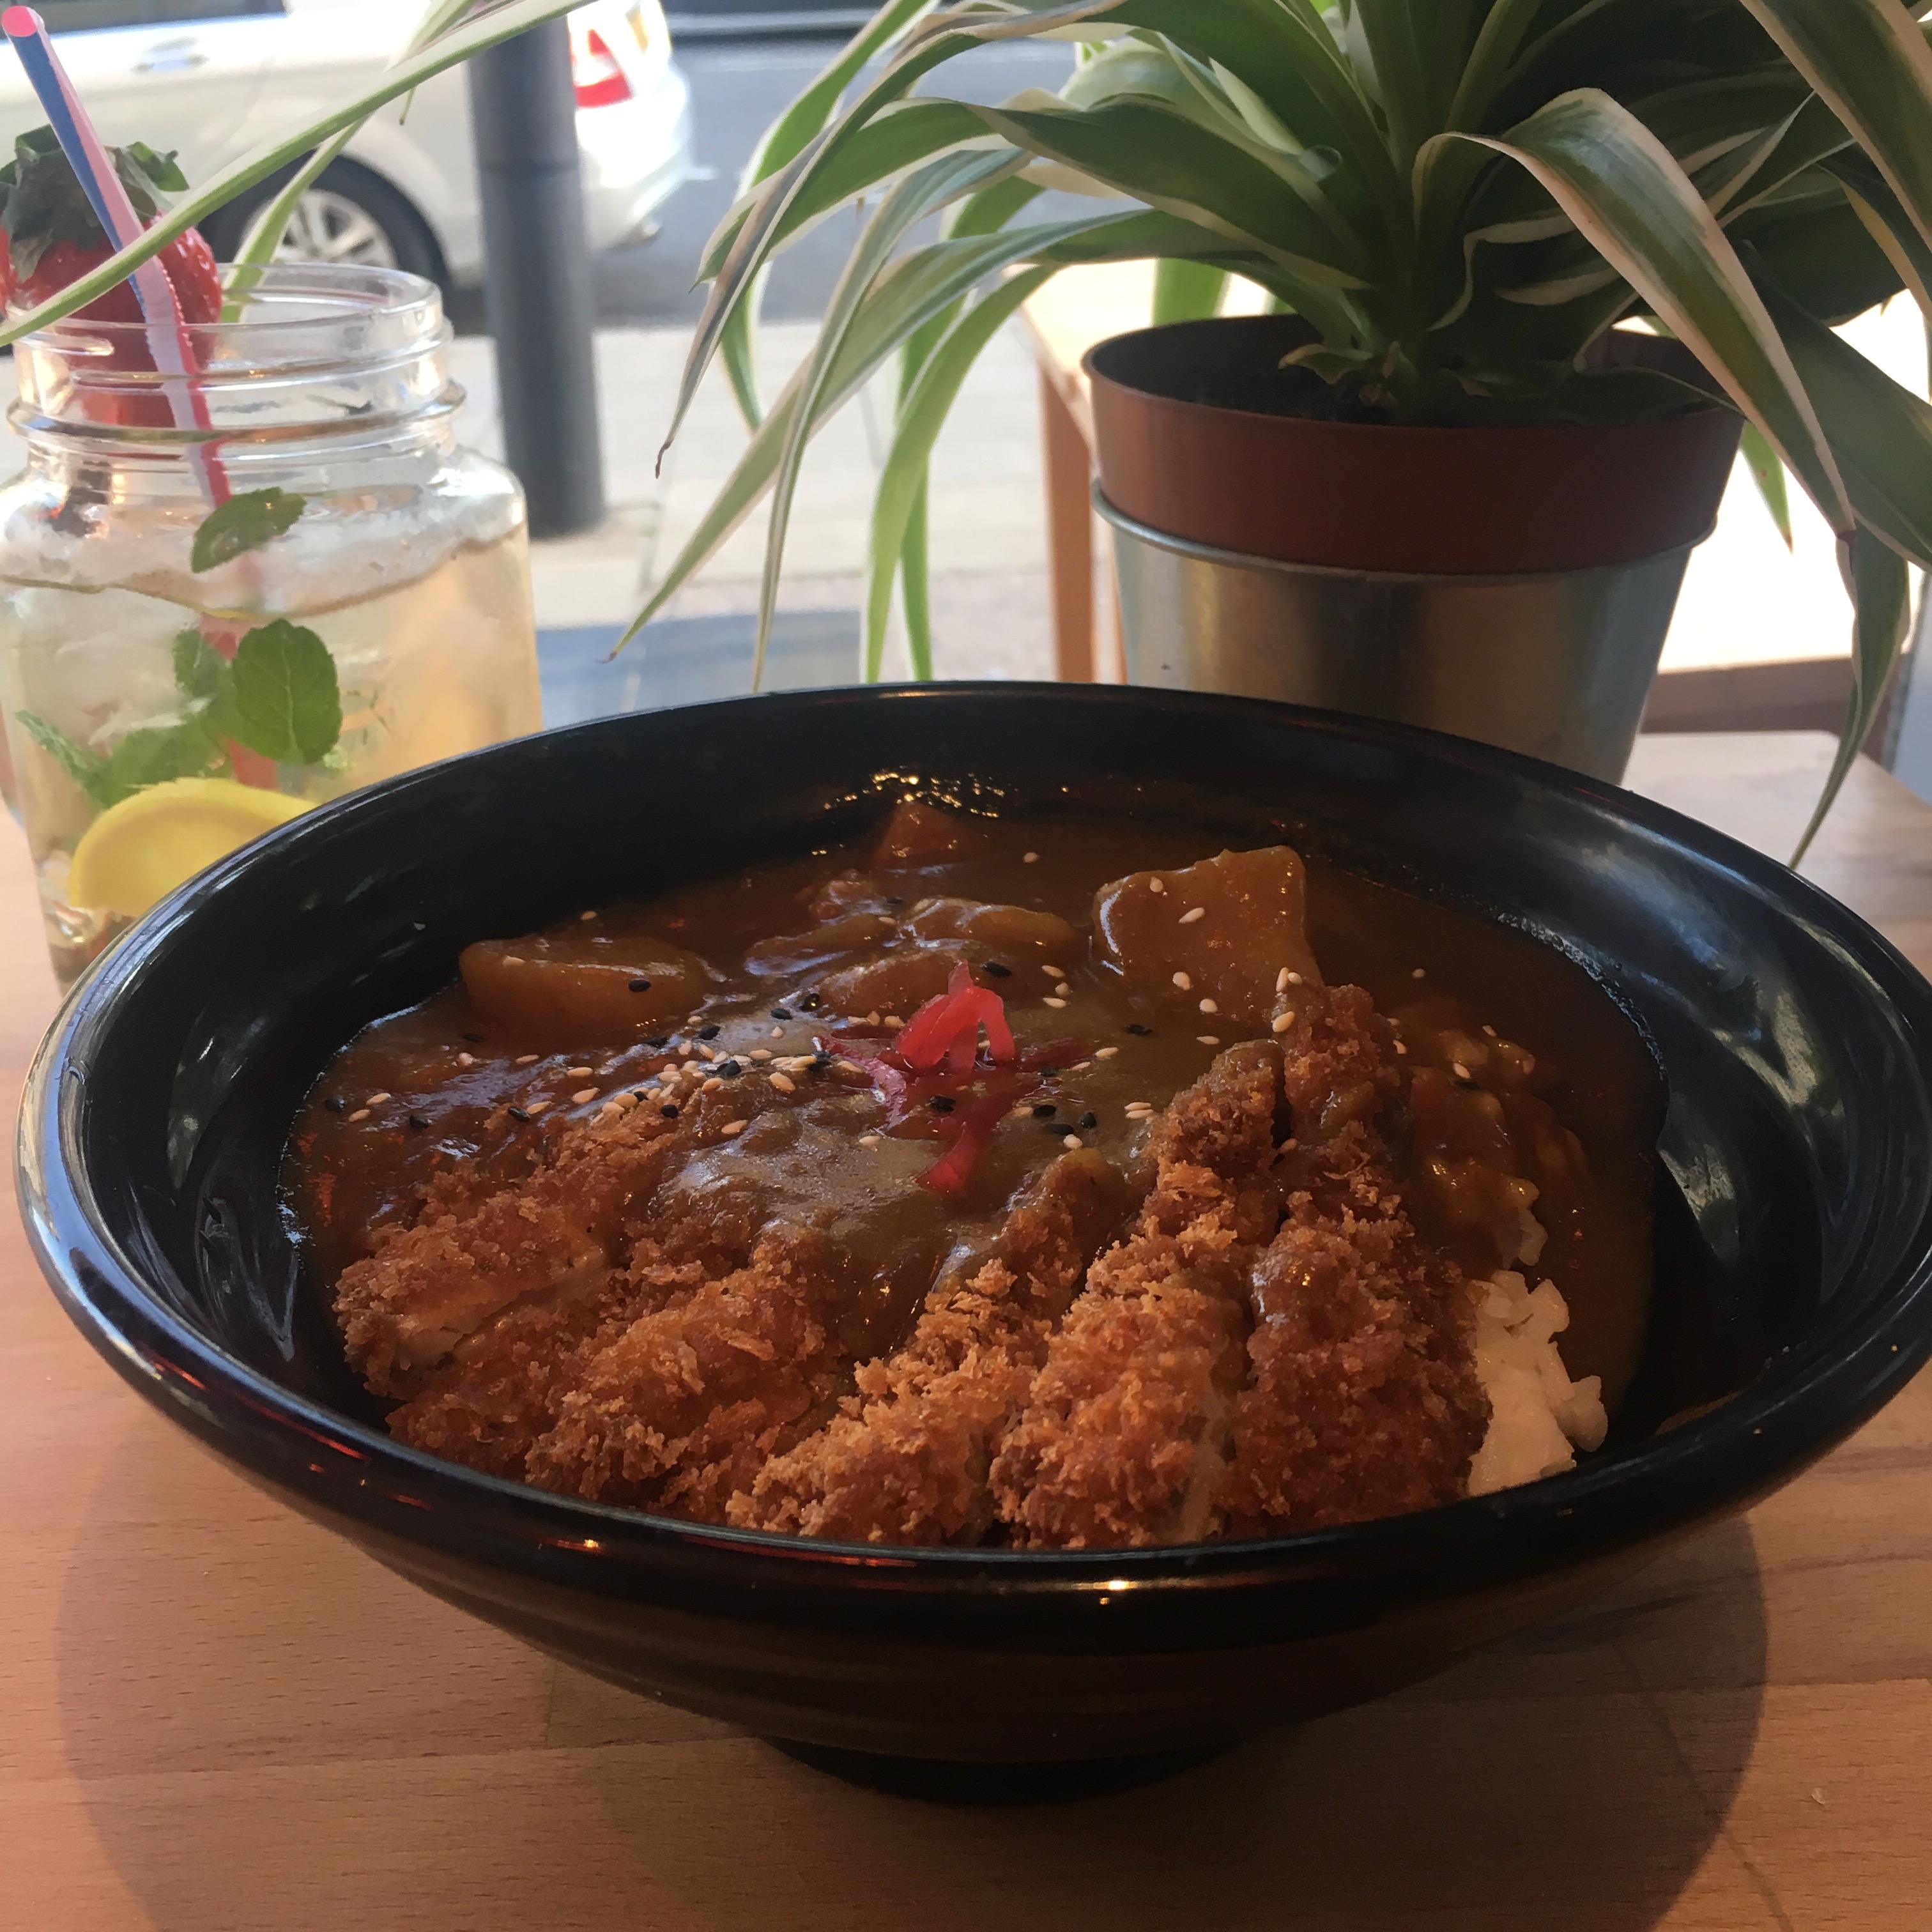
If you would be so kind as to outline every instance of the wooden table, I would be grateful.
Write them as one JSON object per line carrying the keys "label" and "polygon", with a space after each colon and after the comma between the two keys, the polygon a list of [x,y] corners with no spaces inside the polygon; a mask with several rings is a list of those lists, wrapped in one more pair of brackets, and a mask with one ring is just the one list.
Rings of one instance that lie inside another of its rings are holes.
{"label": "wooden table", "polygon": [[[130,1394],[66,1324],[7,1214],[0,1257],[0,1926],[7,1932],[689,1932],[1052,1927],[1057,1932],[1296,1928],[1298,1932],[1923,1932],[1932,1915],[1932,1384],[1924,1377],[1853,1442],[1750,1516],[1706,1532],[1587,1614],[1491,1652],[1405,1694],[1252,1744],[1168,1783],[1115,1798],[1030,1810],[945,1808],[861,1793],[796,1765],[754,1739],[608,1689],[433,1600],[234,1478]],[[1860,766],[1808,869],[1932,968],[1932,812],[1871,765]],[[1796,736],[1647,740],[1634,774],[1642,788],[1783,850],[1822,770],[1825,740]],[[20,842],[0,836],[0,1058],[14,1084],[53,1005]]]}

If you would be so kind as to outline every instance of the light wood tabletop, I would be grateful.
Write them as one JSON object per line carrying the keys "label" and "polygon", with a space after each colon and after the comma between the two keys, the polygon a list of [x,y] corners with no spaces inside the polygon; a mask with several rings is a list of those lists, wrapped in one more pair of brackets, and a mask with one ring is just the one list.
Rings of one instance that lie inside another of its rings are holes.
{"label": "light wood tabletop", "polygon": [[[1932,1378],[1922,1378],[1855,1441],[1750,1516],[1702,1533],[1582,1615],[1490,1652],[1412,1691],[1250,1744],[1165,1783],[1110,1798],[1027,1810],[935,1806],[851,1790],[728,1729],[609,1690],[424,1595],[234,1477],[131,1394],[66,1324],[8,1213],[0,1250],[0,1928],[8,1932],[728,1932],[733,1928],[1053,1927],[1058,1932],[1295,1928],[1312,1932],[1924,1932],[1932,1910]],[[1820,737],[1648,740],[1632,774],[1639,787],[1780,851],[1800,826],[1829,748]],[[1932,811],[1865,764],[1806,869],[1932,967]],[[0,1060],[14,1088],[53,1004],[20,842],[0,836]]]}

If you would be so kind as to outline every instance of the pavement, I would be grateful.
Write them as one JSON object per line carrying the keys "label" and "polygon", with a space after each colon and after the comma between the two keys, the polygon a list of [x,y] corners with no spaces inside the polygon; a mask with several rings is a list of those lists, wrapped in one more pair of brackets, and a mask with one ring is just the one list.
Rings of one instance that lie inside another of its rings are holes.
{"label": "pavement", "polygon": [[[942,677],[1048,677],[1052,654],[1036,383],[1030,354],[1016,328],[992,344],[968,379],[934,454],[931,491],[935,670]],[[721,374],[708,378],[659,475],[654,459],[668,422],[689,336],[684,328],[600,329],[596,346],[608,518],[595,532],[532,544],[532,572],[540,628],[577,634],[567,648],[590,650],[628,622],[706,511],[745,445],[746,432]],[[839,613],[844,629],[812,627],[815,668],[855,677],[872,494],[890,430],[890,388],[881,381],[832,421],[808,453],[789,531],[782,603],[787,614]],[[751,614],[757,608],[767,518],[761,508],[738,530],[698,578],[667,606],[666,620],[733,619],[712,632],[720,651],[748,676]],[[452,372],[470,393],[459,434],[486,453],[500,456],[493,342],[468,337],[452,345]],[[761,380],[773,393],[808,351],[814,326],[796,322],[766,325],[759,337]],[[889,677],[910,670],[896,613],[885,668]],[[642,643],[645,658],[681,635],[653,626]],[[842,656],[826,656],[835,635],[851,640]],[[784,682],[829,682],[801,670]]]}

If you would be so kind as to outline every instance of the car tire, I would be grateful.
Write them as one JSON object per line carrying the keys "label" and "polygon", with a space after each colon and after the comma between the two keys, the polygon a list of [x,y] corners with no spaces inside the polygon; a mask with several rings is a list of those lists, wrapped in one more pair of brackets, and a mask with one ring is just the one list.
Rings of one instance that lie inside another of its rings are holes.
{"label": "car tire", "polygon": [[[278,260],[342,261],[398,268],[443,286],[448,278],[440,250],[426,224],[408,200],[383,178],[353,162],[340,160],[328,166],[299,205]],[[292,176],[292,170],[269,178],[230,202],[202,224],[203,234],[218,260],[232,260],[254,218]]]}

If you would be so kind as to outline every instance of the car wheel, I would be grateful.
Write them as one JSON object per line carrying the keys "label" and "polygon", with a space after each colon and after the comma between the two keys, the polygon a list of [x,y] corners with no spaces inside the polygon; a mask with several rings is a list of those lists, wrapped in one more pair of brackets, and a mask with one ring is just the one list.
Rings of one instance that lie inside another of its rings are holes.
{"label": "car wheel", "polygon": [[[298,202],[275,258],[278,261],[316,261],[399,268],[441,284],[446,277],[440,251],[423,220],[406,199],[386,182],[353,163],[332,163]],[[203,224],[203,232],[218,260],[232,260],[256,216],[285,183],[270,179],[229,203]]]}

